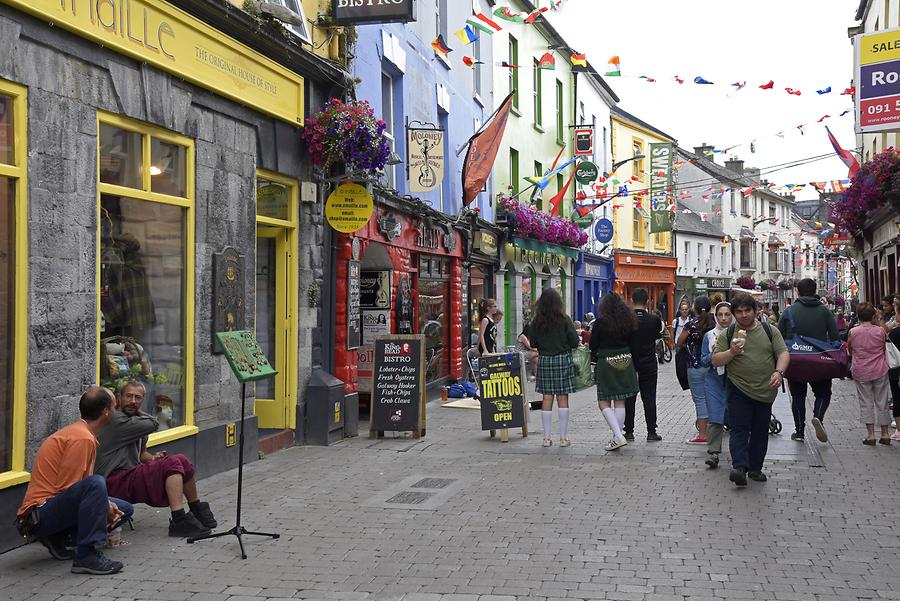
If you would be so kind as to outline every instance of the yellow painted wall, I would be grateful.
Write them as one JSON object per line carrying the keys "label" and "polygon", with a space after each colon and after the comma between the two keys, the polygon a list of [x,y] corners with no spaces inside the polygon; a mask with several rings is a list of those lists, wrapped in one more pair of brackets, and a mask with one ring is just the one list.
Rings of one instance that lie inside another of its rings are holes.
{"label": "yellow painted wall", "polygon": [[[613,163],[633,157],[635,142],[640,145],[641,151],[647,158],[626,163],[609,177],[620,180],[620,185],[628,185],[629,196],[613,199],[613,204],[622,208],[613,208],[614,236],[614,248],[624,250],[636,250],[659,253],[671,253],[671,233],[663,233],[660,240],[649,233],[649,218],[641,218],[636,238],[634,225],[635,193],[649,188],[649,144],[654,143],[672,142],[672,140],[661,136],[617,115],[611,115],[612,157]],[[642,205],[647,214],[650,213],[649,201],[645,196]],[[640,181],[630,181],[635,175]]]}

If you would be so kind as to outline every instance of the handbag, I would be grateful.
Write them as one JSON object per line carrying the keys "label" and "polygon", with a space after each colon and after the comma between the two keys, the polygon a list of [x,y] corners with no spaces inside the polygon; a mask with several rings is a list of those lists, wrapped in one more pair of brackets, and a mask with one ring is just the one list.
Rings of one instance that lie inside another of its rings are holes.
{"label": "handbag", "polygon": [[900,352],[894,344],[895,343],[888,341],[885,345],[885,353],[888,364],[890,369],[894,369],[900,367]]}
{"label": "handbag", "polygon": [[790,362],[785,374],[788,380],[807,382],[847,377],[849,370],[849,354],[841,341],[826,341],[796,334],[796,328],[793,313],[793,308],[789,308],[785,311],[794,336],[784,341],[790,354]]}

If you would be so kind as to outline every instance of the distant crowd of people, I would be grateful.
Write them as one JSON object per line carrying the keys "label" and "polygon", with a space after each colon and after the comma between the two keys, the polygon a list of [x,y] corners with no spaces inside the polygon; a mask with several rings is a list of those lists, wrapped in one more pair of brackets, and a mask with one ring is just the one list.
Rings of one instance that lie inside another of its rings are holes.
{"label": "distant crowd of people", "polygon": [[[648,290],[632,289],[630,306],[615,292],[603,296],[596,317],[589,312],[582,323],[568,317],[558,291],[545,289],[535,305],[533,317],[518,337],[517,347],[534,367],[536,390],[541,396],[543,447],[552,446],[552,407],[557,403],[560,447],[569,447],[569,395],[577,391],[572,351],[585,344],[591,349],[598,406],[613,435],[605,449],[615,451],[635,440],[634,421],[637,396],[642,398],[648,443],[659,441],[656,398],[659,363],[657,341],[665,336],[675,347],[676,372],[684,389],[689,390],[695,406],[697,434],[686,443],[706,447],[705,465],[712,470],[718,467],[726,432],[732,464],[729,480],[742,487],[750,480],[766,482],[765,464],[773,407],[779,389],[789,390],[794,428],[790,439],[803,442],[808,423],[820,443],[829,441],[824,421],[831,401],[833,378],[853,378],[857,390],[861,424],[866,427],[865,445],[887,444],[900,439],[900,430],[890,433],[900,409],[900,296],[888,295],[878,307],[864,302],[830,309],[826,299],[818,297],[814,280],[806,279],[797,282],[797,298],[782,311],[778,305],[761,305],[750,293],[736,292],[728,302],[718,294],[696,297],[692,304],[682,300],[672,324],[664,324],[658,311],[647,310]],[[481,352],[496,352],[496,302],[485,300],[478,345]],[[823,355],[825,369],[803,371],[809,356]],[[807,422],[807,394],[810,389],[814,398],[811,420]]]}

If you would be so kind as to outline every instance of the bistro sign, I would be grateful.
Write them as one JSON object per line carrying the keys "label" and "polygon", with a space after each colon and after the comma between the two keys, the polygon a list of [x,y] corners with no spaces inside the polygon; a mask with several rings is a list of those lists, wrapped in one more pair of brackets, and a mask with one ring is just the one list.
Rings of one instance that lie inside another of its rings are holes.
{"label": "bistro sign", "polygon": [[380,23],[393,22],[407,22],[415,20],[414,8],[416,0],[332,0],[332,19],[335,24],[343,24]]}

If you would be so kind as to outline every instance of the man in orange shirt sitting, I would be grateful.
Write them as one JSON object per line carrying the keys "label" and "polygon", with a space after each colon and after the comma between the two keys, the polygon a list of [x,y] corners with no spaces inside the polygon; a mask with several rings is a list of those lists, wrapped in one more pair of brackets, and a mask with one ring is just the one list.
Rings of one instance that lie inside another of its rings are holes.
{"label": "man in orange shirt sitting", "polygon": [[124,564],[107,558],[95,548],[106,542],[108,527],[117,525],[133,511],[128,504],[108,497],[105,479],[101,476],[92,475],[98,446],[97,435],[111,420],[114,410],[114,397],[110,391],[101,387],[91,387],[81,397],[79,404],[81,419],[51,435],[41,446],[34,461],[30,481],[22,504],[17,513],[17,523],[24,534],[38,538],[57,559],[64,559],[69,555],[62,542],[68,532],[72,531],[76,546],[71,572],[104,575],[117,573],[122,570]]}

